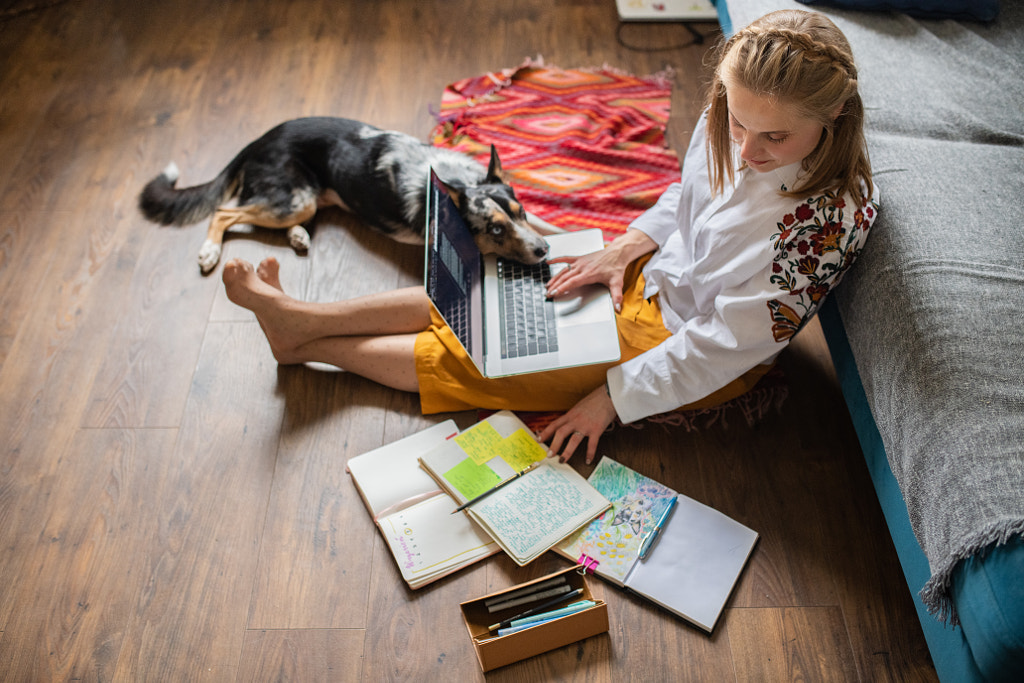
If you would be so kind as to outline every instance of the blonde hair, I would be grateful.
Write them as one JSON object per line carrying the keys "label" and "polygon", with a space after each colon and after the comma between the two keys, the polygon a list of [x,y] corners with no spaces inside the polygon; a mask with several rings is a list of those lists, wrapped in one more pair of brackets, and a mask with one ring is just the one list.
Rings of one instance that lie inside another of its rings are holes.
{"label": "blonde hair", "polygon": [[741,86],[755,94],[794,107],[799,115],[819,122],[824,129],[817,147],[803,160],[804,175],[799,186],[781,193],[798,199],[835,190],[839,198],[849,193],[860,202],[874,193],[863,128],[863,104],[858,91],[857,71],[849,44],[842,32],[825,15],[801,10],[781,10],[761,17],[718,46],[716,64],[707,105],[707,150],[712,190],[720,195],[726,178],[733,183],[734,173],[726,84]]}

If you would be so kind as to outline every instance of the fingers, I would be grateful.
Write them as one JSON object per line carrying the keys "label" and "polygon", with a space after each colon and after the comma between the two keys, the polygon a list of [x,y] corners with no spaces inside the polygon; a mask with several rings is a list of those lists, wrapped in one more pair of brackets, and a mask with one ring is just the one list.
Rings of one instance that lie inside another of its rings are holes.
{"label": "fingers", "polygon": [[591,464],[597,453],[598,441],[617,415],[611,399],[603,384],[597,387],[568,411],[548,424],[537,438],[542,442],[551,442],[548,452],[549,458],[557,455],[563,463],[568,461],[586,439],[586,464]]}
{"label": "fingers", "polygon": [[560,257],[548,260],[550,264],[567,263],[567,267],[558,271],[548,282],[546,286],[548,295],[555,296],[566,290],[565,282],[569,277],[573,275],[573,265],[577,259],[576,257]]}
{"label": "fingers", "polygon": [[623,280],[621,276],[613,279],[609,284],[609,288],[615,312],[617,313],[621,313],[624,296],[623,293]]}
{"label": "fingers", "polygon": [[591,464],[596,454],[599,434],[590,435],[574,428],[568,421],[564,421],[560,424],[556,421],[549,425],[537,438],[544,443],[550,438],[550,444],[547,457],[558,457],[561,463],[568,462],[584,442],[587,441],[585,461],[587,465]]}

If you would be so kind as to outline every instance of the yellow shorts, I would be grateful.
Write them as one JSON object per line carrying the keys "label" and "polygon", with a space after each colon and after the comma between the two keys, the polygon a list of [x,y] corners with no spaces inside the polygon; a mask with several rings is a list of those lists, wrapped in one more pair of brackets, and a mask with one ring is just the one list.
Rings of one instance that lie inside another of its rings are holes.
{"label": "yellow shorts", "polygon": [[[642,270],[648,259],[649,255],[631,264],[625,274],[622,311],[616,315],[621,359],[614,362],[491,379],[482,376],[437,312],[431,309],[431,327],[418,335],[415,345],[416,370],[420,388],[421,406],[423,414],[474,409],[537,411],[566,411],[604,382],[607,369],[655,347],[672,335],[664,326],[657,297],[645,300]],[[696,409],[714,406],[747,392],[771,368],[769,364],[755,368],[723,388],[681,409]]]}

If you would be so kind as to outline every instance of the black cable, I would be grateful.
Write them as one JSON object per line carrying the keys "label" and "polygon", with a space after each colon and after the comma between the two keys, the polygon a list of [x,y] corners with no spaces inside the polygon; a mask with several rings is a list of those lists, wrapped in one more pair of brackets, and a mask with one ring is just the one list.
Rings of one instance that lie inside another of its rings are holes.
{"label": "black cable", "polygon": [[50,0],[47,2],[39,2],[31,3],[26,6],[0,8],[0,21],[14,18],[34,12],[51,8],[65,3],[69,0]]}
{"label": "black cable", "polygon": [[683,49],[692,45],[702,45],[707,35],[702,34],[693,27],[691,23],[687,22],[658,22],[661,23],[677,23],[682,25],[689,31],[693,38],[690,42],[674,45],[662,47],[643,47],[631,45],[625,42],[622,37],[623,28],[628,24],[637,25],[644,22],[622,22],[620,21],[617,28],[616,35],[616,39],[619,45],[630,50],[642,52],[654,52]]}

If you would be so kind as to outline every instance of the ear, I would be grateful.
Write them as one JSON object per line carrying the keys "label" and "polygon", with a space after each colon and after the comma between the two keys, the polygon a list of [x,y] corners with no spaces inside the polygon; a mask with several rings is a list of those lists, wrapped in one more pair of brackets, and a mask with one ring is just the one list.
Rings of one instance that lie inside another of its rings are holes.
{"label": "ear", "polygon": [[506,183],[507,182],[503,172],[502,166],[495,146],[492,144],[490,148],[490,160],[487,175],[487,181],[492,182],[496,181],[502,183]]}
{"label": "ear", "polygon": [[452,182],[446,181],[442,179],[441,182],[444,187],[456,206],[456,207],[461,209],[463,205],[465,197],[465,186],[461,183],[453,181]]}

